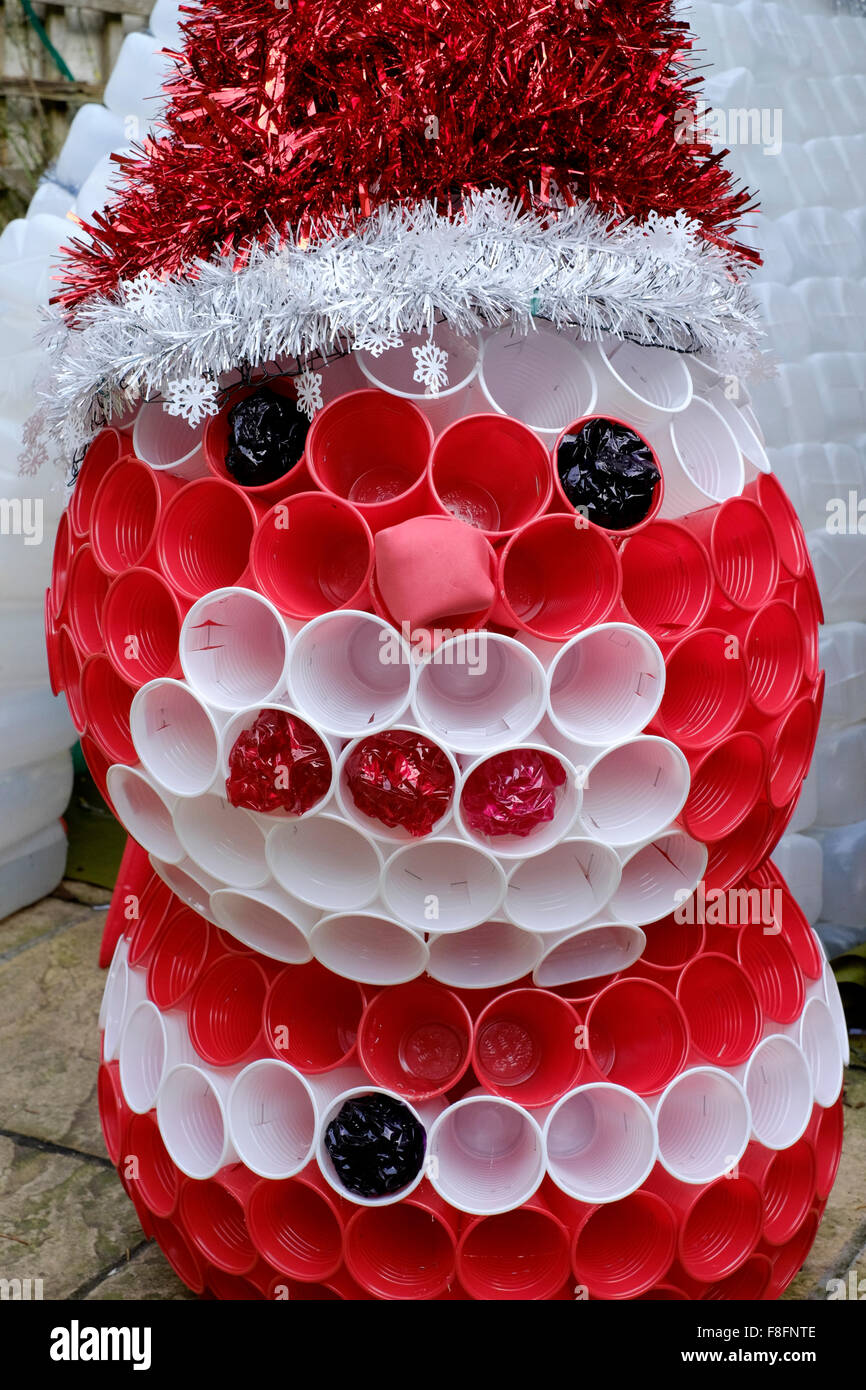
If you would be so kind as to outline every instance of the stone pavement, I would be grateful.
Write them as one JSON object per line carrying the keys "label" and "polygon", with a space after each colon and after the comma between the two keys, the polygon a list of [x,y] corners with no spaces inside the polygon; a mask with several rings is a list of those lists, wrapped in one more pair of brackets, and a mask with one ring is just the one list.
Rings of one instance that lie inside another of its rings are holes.
{"label": "stone pavement", "polygon": [[[4,1063],[0,1075],[0,1278],[41,1279],[44,1299],[157,1300],[192,1298],[154,1245],[144,1239],[133,1210],[106,1155],[97,1112],[96,1083],[99,1054],[97,1018],[104,977],[96,965],[108,892],[67,880],[56,894],[0,923],[0,1047]],[[866,1048],[860,1043],[846,1077],[846,1144],[839,1176],[812,1254],[786,1297],[800,1300],[826,1298],[826,1280],[855,1268],[866,1281]]]}

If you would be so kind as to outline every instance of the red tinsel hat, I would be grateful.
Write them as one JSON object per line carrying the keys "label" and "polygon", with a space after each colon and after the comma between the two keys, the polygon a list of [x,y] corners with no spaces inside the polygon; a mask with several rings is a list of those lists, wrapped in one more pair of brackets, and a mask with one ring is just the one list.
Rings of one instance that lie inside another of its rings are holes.
{"label": "red tinsel hat", "polygon": [[302,363],[359,345],[377,352],[443,318],[464,334],[509,320],[527,328],[535,315],[593,338],[607,332],[673,348],[707,352],[734,370],[755,354],[756,316],[747,290],[747,252],[735,242],[735,227],[749,200],[696,129],[697,79],[692,71],[690,33],[668,0],[498,0],[481,7],[462,0],[207,0],[189,19],[164,121],[133,158],[119,158],[123,176],[118,195],[68,252],[59,297],[54,408],[67,448],[77,448],[101,420],[140,395],[166,395],[179,380],[198,411],[213,410],[220,375],[240,365],[287,357]]}

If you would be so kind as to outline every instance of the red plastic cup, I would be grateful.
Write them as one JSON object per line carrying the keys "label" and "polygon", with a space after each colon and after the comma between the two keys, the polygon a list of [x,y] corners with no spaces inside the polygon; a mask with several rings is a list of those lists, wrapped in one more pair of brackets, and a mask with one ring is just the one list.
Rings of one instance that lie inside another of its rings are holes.
{"label": "red plastic cup", "polygon": [[642,1294],[636,1296],[636,1301],[690,1301],[689,1294],[671,1284],[666,1283],[656,1285]]}
{"label": "red plastic cup", "polygon": [[300,1174],[290,1179],[275,1181],[263,1179],[254,1186],[247,1208],[247,1226],[258,1253],[282,1274],[306,1282],[321,1282],[335,1274],[342,1263],[346,1206],[321,1176],[316,1164],[312,1163]]}
{"label": "red plastic cup", "polygon": [[681,1071],[688,1057],[690,1045],[689,1028],[684,1011],[671,991],[651,980],[621,978],[598,993],[586,1011],[587,1047],[589,1059],[601,1075],[611,1082],[645,1095],[658,1094]]}
{"label": "red plastic cup", "polygon": [[811,696],[804,696],[795,703],[774,727],[769,749],[767,780],[767,792],[770,803],[775,809],[783,809],[799,791],[801,784],[808,772],[818,731],[819,712]]}
{"label": "red plastic cup", "polygon": [[357,1040],[359,1060],[374,1083],[417,1102],[444,1094],[459,1082],[469,1065],[472,1040],[472,1020],[468,1010],[454,992],[434,982],[421,980],[382,990],[367,1005],[360,1023]]}
{"label": "red plastic cup", "polygon": [[716,952],[708,952],[685,965],[677,986],[677,998],[687,1019],[694,1048],[703,1059],[720,1066],[736,1066],[748,1059],[761,1037],[763,1024],[761,1009],[757,995],[743,968],[734,959]]}
{"label": "red plastic cup", "polygon": [[124,1142],[131,1113],[125,1105],[119,1075],[119,1062],[115,1061],[108,1063],[103,1061],[100,1065],[97,1077],[97,1088],[99,1115],[105,1146],[112,1163],[118,1167],[123,1150]]}
{"label": "red plastic cup", "polygon": [[360,390],[338,397],[316,414],[307,437],[306,458],[315,487],[355,504],[373,532],[431,510],[427,464],[433,441],[433,428],[419,409],[410,402],[377,390]]}
{"label": "red plastic cup", "polygon": [[678,972],[692,959],[704,950],[705,928],[701,923],[678,922],[673,913],[664,918],[643,928],[646,938],[646,944],[640,959],[632,970],[640,974],[640,966],[661,974],[660,982],[669,984],[674,972]]}
{"label": "red plastic cup", "polygon": [[762,1299],[770,1283],[773,1268],[772,1263],[766,1255],[754,1254],[737,1270],[726,1278],[708,1285],[700,1295],[701,1301],[758,1301]]}
{"label": "red plastic cup", "polygon": [[53,696],[61,693],[63,679],[60,660],[59,639],[59,634],[52,608],[51,592],[48,588],[45,593],[44,608],[44,622],[49,679],[50,686]]}
{"label": "red plastic cup", "polygon": [[643,628],[659,643],[674,642],[691,632],[701,623],[710,602],[713,590],[713,576],[708,554],[702,542],[678,521],[652,521],[637,534],[630,531],[620,550],[622,573],[622,601],[628,618]]}
{"label": "red plastic cup", "polygon": [[697,839],[707,842],[718,840],[731,833],[744,820],[756,803],[764,785],[766,761],[764,746],[758,737],[749,732],[737,732],[723,739],[718,746],[703,754],[691,759],[691,786],[681,817],[684,827]]}
{"label": "red plastic cup", "polygon": [[773,870],[781,893],[777,923],[781,929],[781,937],[788,942],[803,974],[810,980],[818,980],[823,976],[824,956],[820,944],[805,915],[774,865]]}
{"label": "red plastic cup", "polygon": [[152,1110],[144,1114],[132,1114],[124,1145],[127,1155],[136,1159],[136,1177],[132,1179],[145,1206],[155,1217],[168,1218],[176,1208],[180,1185],[180,1174],[167,1152]]}
{"label": "red plastic cup", "polygon": [[749,611],[756,611],[774,595],[779,577],[779,556],[773,529],[764,512],[755,502],[741,497],[733,497],[716,506],[705,508],[684,517],[681,522],[707,546],[720,600],[712,605],[711,614],[730,605]]}
{"label": "red plastic cup", "polygon": [[262,1051],[262,1015],[268,987],[268,976],[253,958],[232,953],[215,960],[197,980],[189,1001],[188,1022],[190,1037],[197,1053],[206,1062],[219,1067],[236,1065]]}
{"label": "red plastic cup", "polygon": [[557,986],[549,986],[549,992],[554,993],[563,998],[581,1015],[587,1005],[606,987],[622,977],[622,972],[617,972],[611,975],[594,977]]}
{"label": "red plastic cup", "polygon": [[106,775],[111,764],[99,744],[91,737],[83,734],[80,739],[80,748],[89,772],[104,802],[113,815],[118,819],[114,806],[107,789]]}
{"label": "red plastic cup", "polygon": [[563,641],[582,629],[605,621],[621,597],[622,578],[619,556],[608,534],[580,518],[551,513],[529,523],[510,538],[501,553],[497,588],[499,601],[495,616],[504,624],[548,641]]}
{"label": "red plastic cup", "polygon": [[156,553],[161,570],[177,593],[194,600],[215,590],[240,584],[248,566],[250,548],[259,513],[245,492],[235,484],[212,477],[194,480],[185,485],[171,498],[161,516],[156,537]]}
{"label": "red plastic cup", "polygon": [[659,482],[655,485],[650,505],[645,516],[631,527],[616,529],[599,527],[613,538],[624,538],[636,534],[652,523],[657,516],[664,498],[664,476],[656,452],[642,433],[631,423],[619,417],[605,413],[597,412],[584,416],[561,431],[552,450],[553,475],[556,510],[572,514],[575,509],[564,491],[558,471],[558,454],[565,435],[578,435],[586,425],[599,418],[621,426],[637,436],[649,451],[660,474]]}
{"label": "red plastic cup", "polygon": [[778,1024],[787,1025],[794,1023],[800,1016],[805,1004],[805,987],[802,973],[789,943],[780,935],[767,934],[763,925],[744,925],[737,938],[737,959],[754,987],[764,1016]]}
{"label": "red plastic cup", "polygon": [[82,652],[92,654],[102,649],[101,612],[109,585],[109,579],[97,563],[89,545],[85,545],[76,551],[71,565],[69,581],[69,622],[74,637]]}
{"label": "red plastic cup", "polygon": [[773,833],[774,818],[772,810],[765,800],[759,800],[743,821],[728,835],[710,844],[708,861],[704,876],[706,890],[726,890],[741,879],[763,858]]}
{"label": "red plastic cup", "polygon": [[166,581],[158,574],[146,568],[133,568],[117,576],[110,586],[102,611],[102,627],[107,654],[120,678],[138,686],[158,677],[181,676],[178,647],[181,623],[189,604],[185,601],[181,604]]}
{"label": "red plastic cup", "polygon": [[87,659],[81,673],[81,687],[83,706],[87,714],[87,728],[89,736],[99,745],[111,763],[134,764],[137,759],[130,732],[129,715],[135,689],[121,679],[106,656],[95,653]]}
{"label": "red plastic cup", "polygon": [[803,1265],[813,1245],[817,1233],[821,1212],[814,1207],[795,1235],[783,1246],[777,1249],[767,1245],[767,1253],[775,1257],[771,1279],[765,1297],[767,1301],[776,1299],[792,1281]]}
{"label": "red plastic cup", "polygon": [[147,969],[147,993],[152,1002],[163,1011],[175,1008],[186,1001],[198,979],[206,968],[213,945],[213,930],[205,920],[189,908],[182,907],[167,920],[156,944]]}
{"label": "red plastic cup", "polygon": [[169,501],[181,485],[179,480],[156,472],[140,460],[129,456],[119,459],[105,474],[93,498],[90,535],[93,552],[98,563],[108,575],[116,575],[134,566],[156,566],[155,538],[158,525]]}
{"label": "red plastic cup", "polygon": [[94,497],[104,475],[120,458],[132,452],[130,441],[113,428],[105,428],[98,433],[87,450],[76,478],[68,509],[69,517],[73,530],[77,536],[84,537],[88,534]]}
{"label": "red plastic cup", "polygon": [[760,1192],[754,1181],[747,1176],[723,1177],[703,1186],[686,1185],[673,1179],[657,1163],[644,1189],[660,1197],[668,1204],[678,1220],[678,1259],[687,1276],[700,1282],[710,1284],[728,1277],[741,1267],[754,1253],[761,1233],[763,1210]]}
{"label": "red plastic cup", "polygon": [[70,569],[73,557],[73,550],[68,509],[61,514],[58,525],[52,559],[52,568],[49,593],[52,611],[55,621],[60,620],[67,604]]}
{"label": "red plastic cup", "polygon": [[[267,1295],[252,1279],[228,1273],[211,1264],[206,1264],[204,1274],[206,1285],[216,1299],[220,1301],[264,1301]],[[268,1282],[271,1283],[270,1267],[261,1262],[261,1268],[268,1271]]]}
{"label": "red plastic cup", "polygon": [[337,496],[307,491],[276,504],[259,522],[251,544],[250,561],[256,585],[284,614],[303,621],[338,608],[367,609],[370,603],[369,583],[373,565],[373,537],[359,509]]}
{"label": "red plastic cup", "polygon": [[681,639],[666,655],[666,683],[664,696],[655,719],[649,727],[687,750],[711,749],[738,723],[745,706],[748,686],[745,662],[731,654],[730,638],[720,628],[699,630]]}
{"label": "red plastic cup", "polygon": [[181,1186],[179,1212],[186,1233],[198,1251],[213,1265],[229,1274],[242,1275],[251,1271],[259,1257],[248,1232],[245,1213],[252,1191],[258,1182],[258,1178],[240,1163],[221,1169],[214,1178],[203,1181],[184,1181]]}
{"label": "red plastic cup", "polygon": [[606,1205],[586,1208],[575,1232],[572,1249],[572,1269],[577,1282],[586,1287],[591,1298],[610,1299],[633,1298],[658,1284],[671,1265],[676,1245],[676,1226],[673,1213],[667,1203],[650,1191],[642,1189],[619,1201]]}
{"label": "red plastic cup", "polygon": [[359,1207],[346,1226],[344,1254],[347,1268],[359,1285],[376,1298],[395,1300],[431,1300],[444,1293],[453,1281],[456,1267],[456,1248],[459,1213],[442,1200],[426,1180],[408,1198],[396,1205],[381,1207]]}
{"label": "red plastic cup", "polygon": [[810,564],[805,535],[794,506],[775,474],[771,473],[759,473],[757,477],[744,488],[743,496],[753,500],[767,519],[774,535],[781,564],[788,575],[800,579]]}
{"label": "red plastic cup", "polygon": [[336,976],[315,961],[306,965],[286,967],[272,982],[265,1002],[263,1015],[265,1039],[272,1055],[304,1072],[324,1072],[346,1063],[355,1051],[356,1039],[365,1004],[364,992],[356,982]]}
{"label": "red plastic cup", "polygon": [[133,922],[128,941],[128,963],[146,970],[162,930],[170,915],[178,905],[171,890],[156,874],[152,874],[150,880],[142,892],[139,903],[137,919]]}
{"label": "red plastic cup", "polygon": [[805,660],[804,636],[800,621],[791,605],[780,601],[774,601],[765,605],[751,620],[744,642],[744,655],[749,677],[749,694],[752,706],[760,715],[774,717],[785,711],[797,693],[803,680]]}
{"label": "red plastic cup", "polygon": [[783,1245],[792,1239],[806,1217],[815,1195],[816,1169],[814,1151],[805,1136],[787,1149],[775,1151],[753,1142],[749,1146],[739,1165],[739,1171],[754,1180],[760,1189],[764,1205],[763,1241],[772,1246]]}
{"label": "red plastic cup", "polygon": [[536,1301],[552,1299],[568,1277],[570,1264],[569,1232],[540,1197],[536,1196],[517,1210],[471,1220],[462,1233],[457,1252],[457,1274],[466,1293],[478,1301],[507,1300]]}
{"label": "red plastic cup", "polygon": [[131,909],[137,911],[142,895],[152,880],[153,875],[147,854],[130,835],[127,840],[118,870],[116,881],[116,890],[107,911],[100,945],[99,968],[107,968],[111,963],[117,943],[132,925],[135,919],[129,915]]}
{"label": "red plastic cup", "polygon": [[806,681],[811,685],[818,677],[819,665],[819,637],[818,628],[824,621],[824,614],[814,573],[810,563],[803,578],[795,582],[789,600],[792,604],[800,626],[804,648],[804,673]]}
{"label": "red plastic cup", "polygon": [[86,726],[86,715],[81,688],[82,662],[80,653],[70,631],[65,625],[59,629],[58,640],[58,660],[61,688],[65,694],[71,719],[79,733],[83,732]]}
{"label": "red plastic cup", "polygon": [[525,425],[509,417],[491,413],[470,415],[451,423],[437,438],[430,455],[429,468],[430,491],[436,508],[480,530],[493,543],[500,542],[547,510],[553,493],[554,479],[550,456],[542,441]]}
{"label": "red plastic cup", "polygon": [[835,1181],[841,1159],[844,1125],[844,1115],[841,1097],[827,1109],[815,1105],[809,1127],[805,1136],[813,1151],[815,1162],[815,1190],[819,1201],[825,1201],[829,1196]]}
{"label": "red plastic cup", "polygon": [[279,499],[310,488],[310,476],[304,455],[282,477],[272,482],[256,486],[240,486],[225,465],[230,440],[229,413],[235,404],[255,393],[261,386],[266,386],[276,394],[296,401],[296,390],[292,378],[269,378],[235,389],[218,414],[208,418],[202,438],[202,448],[208,469],[217,478],[238,488],[253,502],[270,506]]}
{"label": "red plastic cup", "polygon": [[152,1223],[155,1238],[166,1259],[180,1279],[195,1293],[202,1294],[205,1286],[202,1264],[189,1241],[174,1219],[168,1220],[154,1217]]}
{"label": "red plastic cup", "polygon": [[566,1000],[545,990],[534,988],[510,990],[486,1006],[476,1020],[472,1052],[473,1069],[484,1089],[530,1108],[553,1103],[574,1085],[584,1056],[579,1047],[579,1018]]}
{"label": "red plastic cup", "polygon": [[285,1275],[279,1274],[271,1280],[268,1295],[268,1299],[299,1301],[371,1301],[371,1295],[361,1288],[345,1271],[341,1270],[335,1275],[330,1277],[327,1283],[305,1283],[287,1279]]}

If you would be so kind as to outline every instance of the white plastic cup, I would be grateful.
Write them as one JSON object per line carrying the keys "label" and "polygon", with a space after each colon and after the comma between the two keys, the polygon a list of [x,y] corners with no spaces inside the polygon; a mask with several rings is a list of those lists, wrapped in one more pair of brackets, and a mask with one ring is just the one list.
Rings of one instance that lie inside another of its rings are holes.
{"label": "white plastic cup", "polygon": [[809,1124],[812,1112],[812,1082],[809,1064],[803,1051],[792,1037],[777,1033],[768,1035],[758,1044],[748,1062],[735,1071],[745,1089],[751,1109],[753,1137],[767,1149],[780,1150],[789,1148],[802,1136]]}
{"label": "white plastic cup", "polygon": [[[346,769],[349,760],[366,736],[348,742],[339,758],[334,782],[336,802],[342,815],[361,829],[377,839],[394,844],[416,843],[418,839],[402,826],[389,827],[382,821],[368,815],[357,806],[347,784]],[[435,745],[449,763],[453,778],[453,789],[450,803],[442,815],[434,824],[427,838],[440,836],[446,829],[452,817],[454,801],[461,774],[459,765],[452,751],[440,739],[435,739],[429,731],[407,724],[392,725],[387,732],[407,732],[416,734],[427,742]]]}
{"label": "white plastic cup", "polygon": [[838,985],[830,962],[826,959],[823,970],[822,985],[823,997],[833,1020],[842,1055],[843,1065],[848,1066],[850,1062],[850,1044],[846,1019]]}
{"label": "white plastic cup", "polygon": [[655,715],[664,693],[665,681],[664,658],[656,642],[645,632],[629,623],[606,623],[579,633],[556,651],[548,672],[547,708],[553,724],[566,738],[583,745],[606,746],[632,736],[645,728]]}
{"label": "white plastic cup", "polygon": [[384,986],[405,983],[418,977],[426,968],[429,957],[428,947],[422,935],[408,927],[374,911],[327,915],[317,923],[310,936],[310,945],[316,959],[328,969],[341,976],[365,984]]}
{"label": "white plastic cup", "polygon": [[627,1089],[610,1083],[600,1082],[580,1086],[563,1097],[549,1111],[543,1130],[548,1174],[557,1187],[573,1199],[594,1205],[621,1200],[639,1188],[652,1170],[658,1151],[652,1112],[644,1099]]}
{"label": "white plastic cup", "polygon": [[540,662],[525,644],[503,635],[475,630],[444,642],[419,666],[413,698],[413,713],[418,723],[458,754],[476,754],[515,744],[530,734],[543,716],[546,700],[546,678]]}
{"label": "white plastic cup", "polygon": [[143,766],[159,785],[173,796],[199,796],[210,790],[218,774],[219,724],[203,699],[183,681],[160,679],[147,683],[135,694],[130,711],[130,728],[134,747]]}
{"label": "white plastic cup", "polygon": [[[428,419],[437,435],[448,425],[475,410],[476,382],[479,364],[478,340],[458,334],[445,322],[434,325],[432,333],[401,333],[402,346],[387,349],[377,357],[367,350],[356,351],[355,358],[368,384],[399,398],[411,401]],[[413,378],[418,365],[411,349],[424,347],[430,340],[447,354],[447,383],[434,395]]]}
{"label": "white plastic cup", "polygon": [[203,872],[190,858],[185,856],[177,863],[169,863],[150,853],[149,860],[155,872],[180,900],[210,922],[215,923],[216,919],[213,915],[210,906],[211,896],[225,885]]}
{"label": "white plastic cup", "polygon": [[[292,716],[306,724],[321,740],[329,755],[331,767],[331,778],[329,786],[320,799],[306,811],[291,818],[299,820],[323,810],[331,798],[336,781],[335,741],[315,726],[305,715],[285,704],[272,702],[256,704],[231,716],[221,729],[219,755],[219,778],[226,779],[229,774],[229,765],[232,749],[242,733],[251,728],[261,714],[270,711],[275,711]],[[285,813],[254,812],[262,818],[261,823],[269,826],[274,823],[274,815],[281,815]]]}
{"label": "white plastic cup", "polygon": [[361,1068],[344,1067],[315,1078],[302,1075],[297,1069],[282,1061],[266,1058],[249,1063],[237,1076],[229,1094],[227,1109],[231,1141],[241,1160],[253,1173],[271,1180],[287,1179],[299,1173],[314,1159],[321,1118],[335,1096],[366,1080]]}
{"label": "white plastic cup", "polygon": [[341,1092],[320,1110],[316,1150],[316,1159],[322,1175],[335,1192],[354,1205],[376,1207],[389,1206],[406,1198],[419,1186],[425,1175],[426,1163],[422,1161],[417,1174],[403,1187],[394,1193],[370,1198],[363,1197],[347,1189],[340,1180],[325,1144],[325,1134],[330,1123],[337,1115],[345,1103],[359,1096],[380,1095],[389,1097],[406,1107],[423,1127],[428,1135],[427,1155],[429,1156],[429,1131],[436,1115],[442,1111],[445,1103],[439,1098],[415,1106],[395,1091],[369,1084],[359,1084]]}
{"label": "white plastic cup", "polygon": [[207,476],[208,470],[203,451],[202,443],[206,419],[194,426],[181,417],[171,415],[164,410],[162,402],[150,402],[143,405],[136,418],[133,430],[133,448],[135,455],[155,471],[190,480]]}
{"label": "white plastic cup", "polygon": [[221,1168],[239,1161],[229,1136],[227,1105],[230,1089],[241,1068],[216,1069],[182,1062],[167,1072],[160,1086],[156,1104],[156,1118],[163,1141],[171,1159],[185,1176],[195,1180],[212,1178]]}
{"label": "white plastic cup", "polygon": [[840,1093],[843,1080],[842,1051],[831,1011],[823,999],[814,997],[807,1002],[799,1023],[799,1044],[806,1057],[812,1080],[813,1097],[816,1104],[823,1108],[827,1108],[834,1104]]}
{"label": "white plastic cup", "polygon": [[233,806],[217,794],[179,800],[174,811],[177,835],[185,853],[193,863],[218,882],[237,888],[256,888],[262,886],[270,876],[265,854],[265,839],[255,818],[246,810]]}
{"label": "white plastic cup", "polygon": [[570,838],[544,853],[517,865],[510,873],[505,902],[508,915],[515,924],[526,930],[544,935],[565,932],[582,924],[600,912],[609,901],[619,884],[621,873],[619,857],[608,845],[586,838]]}
{"label": "white plastic cup", "polygon": [[245,891],[233,888],[220,888],[211,894],[210,903],[211,911],[217,924],[244,945],[271,959],[295,965],[307,963],[313,958],[309,943],[309,934],[321,915],[319,911],[285,893],[274,885],[267,884],[263,888]]}
{"label": "white plastic cup", "polygon": [[322,814],[311,818],[279,822],[268,834],[266,845],[267,862],[278,884],[293,897],[323,911],[342,912],[367,907],[377,895],[384,860],[381,851],[371,835],[336,815]]}
{"label": "white plastic cup", "polygon": [[146,973],[130,966],[127,957],[128,953],[126,941],[118,942],[106,982],[100,1015],[100,1026],[103,1030],[103,1060],[107,1062],[115,1059],[118,1055],[125,1024],[138,1004],[146,997]]}
{"label": "white plastic cup", "polygon": [[194,1063],[198,1060],[190,1039],[185,1012],[180,1010],[161,1011],[148,999],[142,999],[127,1017],[119,1047],[119,1066],[120,1082],[127,1105],[135,1114],[144,1114],[155,1106],[158,1092],[164,1077],[172,1067],[183,1062]]}
{"label": "white plastic cup", "polygon": [[531,332],[520,334],[509,324],[483,341],[479,371],[479,383],[486,401],[497,413],[515,418],[528,426],[548,448],[552,448],[563,429],[593,412],[596,401],[596,382],[590,366],[587,348],[545,321],[535,321]]}
{"label": "white plastic cup", "polygon": [[263,596],[249,589],[225,587],[199,599],[189,610],[181,628],[179,646],[181,667],[188,682],[205,701],[217,709],[233,711],[270,700],[284,690],[290,639],[284,620],[276,608]]}
{"label": "white plastic cup", "polygon": [[533,970],[533,981],[539,987],[548,989],[612,975],[631,966],[641,957],[647,938],[640,927],[621,922],[599,921],[543,939],[547,950]]}
{"label": "white plastic cup", "polygon": [[664,348],[648,347],[614,338],[604,343],[593,344],[590,361],[596,379],[597,393],[594,411],[597,416],[616,415],[630,425],[645,426],[666,420],[670,414],[684,412],[692,399],[692,380],[683,355]]}
{"label": "white plastic cup", "polygon": [[710,1182],[733,1170],[745,1152],[752,1130],[752,1117],[746,1091],[735,1077],[721,1069],[701,1066],[689,1069],[673,1079],[654,1103],[659,1161],[671,1176],[684,1183],[696,1185]]}
{"label": "white plastic cup", "polygon": [[179,863],[186,853],[175,829],[175,799],[159,792],[151,779],[142,769],[116,764],[109,768],[106,778],[109,795],[119,818],[127,832],[145,849],[167,863]]}
{"label": "white plastic cup", "polygon": [[289,686],[296,708],[326,732],[346,739],[380,731],[399,721],[408,707],[413,685],[413,662],[410,647],[391,625],[373,614],[351,610],[323,614],[304,625],[297,635],[290,654],[288,673]]}
{"label": "white plastic cup", "polygon": [[383,901],[393,915],[417,931],[460,932],[479,925],[494,917],[504,901],[506,886],[505,871],[492,854],[458,839],[442,836],[407,845],[392,854],[382,870],[381,885]]}
{"label": "white plastic cup", "polygon": [[429,955],[428,974],[440,983],[458,989],[484,989],[500,987],[522,979],[535,968],[543,950],[542,937],[517,927],[513,923],[493,920],[459,933],[428,934]]}
{"label": "white plastic cup", "polygon": [[[556,790],[554,815],[550,820],[539,824],[527,835],[522,837],[513,834],[487,837],[469,827],[463,815],[461,801],[468,779],[492,754],[486,754],[472,761],[466,769],[456,794],[454,814],[457,827],[466,839],[504,860],[524,859],[545,852],[566,837],[575,824],[580,810],[582,791],[582,779],[568,758],[558,751],[556,755],[564,770],[566,779]],[[543,744],[534,742],[523,742],[517,751],[528,750],[551,754],[553,749]]]}
{"label": "white plastic cup", "polygon": [[732,400],[727,397],[722,386],[708,392],[707,398],[715,407],[731,431],[740,449],[744,461],[745,481],[749,481],[760,473],[768,473],[773,471],[763,443],[755,426],[756,419],[748,404],[742,408]]}
{"label": "white plastic cup", "polygon": [[613,846],[621,847],[650,839],[659,834],[677,817],[687,799],[690,783],[689,762],[676,744],[657,736],[637,736],[601,753],[589,766],[584,783],[580,819],[591,835]]}
{"label": "white plastic cup", "polygon": [[708,856],[707,847],[680,830],[672,830],[647,844],[632,851],[623,859],[621,883],[608,905],[610,911],[620,920],[640,926],[660,920],[691,895],[705,872]]}
{"label": "white plastic cup", "polygon": [[476,1215],[490,1215],[514,1210],[530,1199],[540,1186],[545,1170],[545,1154],[542,1132],[536,1120],[524,1109],[508,1099],[484,1094],[472,1094],[449,1106],[435,1122],[428,1136],[427,1171],[431,1184],[443,1199],[458,1210]]}
{"label": "white plastic cup", "polygon": [[[109,965],[100,1005],[98,1017],[98,1028],[100,1032],[104,1029],[110,996],[113,985],[113,977],[121,972],[128,963],[129,942],[126,937],[122,935],[117,942]],[[121,1019],[123,1015],[121,1010]]]}
{"label": "white plastic cup", "polygon": [[656,452],[664,474],[665,490],[659,514],[662,519],[676,518],[741,494],[745,480],[744,463],[738,443],[730,427],[713,404],[704,398],[696,398],[682,414],[674,417],[665,428],[654,431],[650,441]]}

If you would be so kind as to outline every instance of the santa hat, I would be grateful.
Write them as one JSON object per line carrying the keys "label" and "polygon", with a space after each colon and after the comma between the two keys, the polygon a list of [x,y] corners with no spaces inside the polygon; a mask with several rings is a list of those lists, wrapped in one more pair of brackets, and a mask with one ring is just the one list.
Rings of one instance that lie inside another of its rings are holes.
{"label": "santa hat", "polygon": [[748,291],[749,251],[736,244],[736,224],[749,200],[699,133],[690,35],[669,0],[492,0],[483,7],[460,0],[209,0],[189,18],[163,124],[132,158],[119,158],[123,177],[117,197],[74,242],[65,263],[55,311],[53,411],[68,450],[79,448],[97,426],[141,396],[197,402],[196,410],[215,410],[219,378],[237,366],[290,357],[300,365],[358,346],[378,352],[444,318],[461,334],[509,321],[528,329],[536,316],[589,338],[613,334],[679,350],[701,351],[741,374],[757,351],[757,315]]}

